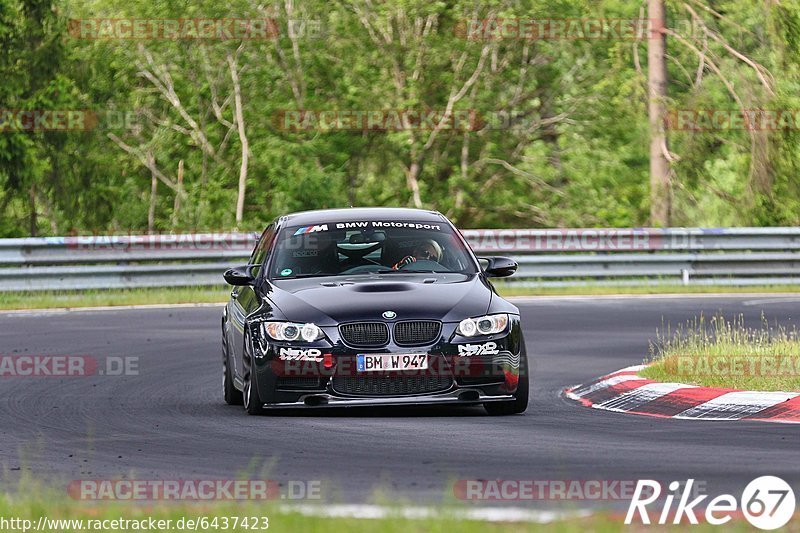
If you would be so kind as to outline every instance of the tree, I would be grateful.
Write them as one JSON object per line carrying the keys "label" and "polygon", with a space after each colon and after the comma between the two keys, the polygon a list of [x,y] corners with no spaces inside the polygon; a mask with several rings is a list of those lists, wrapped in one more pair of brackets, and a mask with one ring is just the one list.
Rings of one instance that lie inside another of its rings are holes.
{"label": "tree", "polygon": [[[90,109],[102,119],[91,132],[0,132],[0,233],[4,236],[73,232],[249,229],[259,227],[278,214],[297,210],[354,205],[408,205],[439,209],[464,227],[800,224],[798,128],[674,128],[663,119],[681,110],[705,110],[799,109],[800,8],[793,2],[738,0],[648,0],[651,13],[624,0],[502,0],[430,2],[417,1],[286,0],[266,5],[246,0],[157,3],[144,0],[0,0],[0,100],[4,109]],[[65,31],[66,19],[181,19],[270,18],[280,33],[268,40],[172,40],[78,39]],[[438,122],[431,127],[384,131],[316,127],[296,129],[281,127],[275,119],[289,112],[356,111],[459,113],[474,120],[460,129]],[[502,21],[630,20],[654,20],[648,40],[574,38],[551,39],[502,34]],[[101,118],[108,114],[134,117],[118,127]],[[464,34],[465,20],[478,34]]]}
{"label": "tree", "polygon": [[664,0],[648,0],[648,18],[652,27],[648,43],[648,106],[650,137],[650,224],[654,226],[669,226],[671,213],[670,165],[667,156],[668,152],[665,128],[667,89],[668,83],[666,57],[666,21]]}
{"label": "tree", "polygon": [[0,77],[4,81],[0,85],[0,98],[3,124],[0,128],[0,232],[13,235],[37,235],[40,230],[40,209],[48,213],[50,232],[56,228],[54,207],[49,194],[53,191],[54,180],[46,181],[47,176],[54,178],[52,160],[58,156],[61,139],[58,133],[50,133],[34,128],[30,130],[20,129],[18,121],[22,111],[38,113],[48,110],[66,110],[76,103],[71,79],[61,73],[63,53],[61,34],[63,22],[58,15],[51,0],[0,0]]}

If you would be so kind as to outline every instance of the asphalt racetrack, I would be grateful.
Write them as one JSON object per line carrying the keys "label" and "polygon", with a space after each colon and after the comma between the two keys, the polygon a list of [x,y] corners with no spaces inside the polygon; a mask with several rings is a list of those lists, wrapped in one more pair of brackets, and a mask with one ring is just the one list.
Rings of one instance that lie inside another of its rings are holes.
{"label": "asphalt racetrack", "polygon": [[796,325],[800,311],[800,296],[744,296],[730,297],[554,298],[516,300],[522,313],[532,372],[531,406],[523,416],[488,417],[480,407],[302,411],[255,418],[223,403],[221,387],[220,307],[170,308],[103,311],[0,313],[0,355],[83,355],[101,358],[138,357],[138,375],[74,377],[0,377],[0,463],[8,486],[23,472],[65,486],[70,480],[133,477],[144,479],[227,479],[249,474],[280,480],[322,480],[326,499],[341,503],[369,502],[378,489],[414,503],[435,503],[452,497],[455,479],[632,480],[646,477],[664,481],[694,479],[704,481],[709,492],[739,494],[747,482],[760,475],[777,474],[796,487],[800,481],[800,426],[755,422],[719,422],[660,419],[586,409],[561,397],[561,389],[642,361],[658,327],[677,324],[700,313],[744,314],[749,324],[757,326],[762,310],[768,320]]}

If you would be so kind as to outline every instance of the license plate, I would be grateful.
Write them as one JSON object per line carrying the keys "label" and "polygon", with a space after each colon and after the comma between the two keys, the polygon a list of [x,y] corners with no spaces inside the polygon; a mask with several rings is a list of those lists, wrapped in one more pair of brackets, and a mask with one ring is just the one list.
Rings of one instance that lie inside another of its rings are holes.
{"label": "license plate", "polygon": [[357,369],[359,372],[382,371],[409,370],[424,370],[428,368],[428,359],[426,354],[357,354]]}

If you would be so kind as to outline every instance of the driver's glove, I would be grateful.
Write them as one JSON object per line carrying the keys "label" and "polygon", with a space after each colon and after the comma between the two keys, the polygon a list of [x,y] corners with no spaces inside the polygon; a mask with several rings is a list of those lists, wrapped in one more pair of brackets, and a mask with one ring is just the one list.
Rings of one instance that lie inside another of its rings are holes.
{"label": "driver's glove", "polygon": [[392,269],[397,270],[406,265],[416,262],[417,259],[413,256],[409,255],[407,256],[406,256],[393,266]]}

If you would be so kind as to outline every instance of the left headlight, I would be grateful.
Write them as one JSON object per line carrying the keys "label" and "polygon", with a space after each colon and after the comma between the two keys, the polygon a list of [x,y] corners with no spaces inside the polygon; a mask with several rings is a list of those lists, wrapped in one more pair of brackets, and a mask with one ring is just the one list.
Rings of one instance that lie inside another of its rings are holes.
{"label": "left headlight", "polygon": [[320,328],[312,323],[307,323],[303,324],[299,323],[283,322],[265,322],[261,324],[262,333],[274,340],[281,341],[300,341],[311,342],[323,339],[325,335]]}
{"label": "left headlight", "polygon": [[509,320],[508,314],[495,314],[493,315],[488,315],[475,318],[468,318],[460,322],[456,331],[460,335],[467,337],[496,334],[505,331],[508,326]]}

